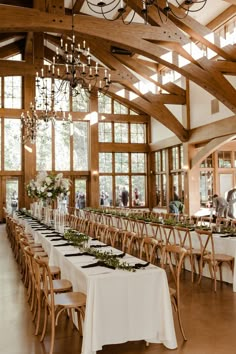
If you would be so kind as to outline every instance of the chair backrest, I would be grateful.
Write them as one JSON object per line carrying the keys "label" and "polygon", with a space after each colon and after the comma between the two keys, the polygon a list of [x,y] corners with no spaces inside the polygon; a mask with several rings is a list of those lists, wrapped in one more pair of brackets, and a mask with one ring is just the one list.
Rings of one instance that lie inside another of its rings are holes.
{"label": "chair backrest", "polygon": [[157,252],[160,247],[160,246],[159,242],[154,238],[145,236],[147,237],[143,237],[141,243],[140,248],[140,252],[139,256],[140,258],[145,260],[154,264],[157,263]]}
{"label": "chair backrest", "polygon": [[179,302],[180,292],[179,293],[180,287],[180,277],[183,266],[184,259],[187,252],[188,251],[184,248],[180,246],[176,245],[166,245],[163,250],[164,256],[165,254],[167,261],[167,265],[166,263],[165,268],[168,264],[170,270],[170,274],[172,278],[174,281],[175,286],[177,295],[177,302]]}
{"label": "chair backrest", "polygon": [[102,243],[105,238],[106,240],[106,235],[108,227],[108,226],[104,224],[100,224],[100,222],[95,230],[95,236],[97,239],[102,241]]}
{"label": "chair backrest", "polygon": [[139,255],[140,244],[140,240],[139,236],[135,233],[130,231],[124,230],[123,230],[122,251],[135,256]]}
{"label": "chair backrest", "polygon": [[165,225],[161,224],[160,227],[160,232],[162,241],[163,239],[164,244],[176,244],[176,242],[174,230],[174,226],[169,225]]}
{"label": "chair backrest", "polygon": [[145,221],[143,220],[137,220],[136,222],[137,232],[141,237],[148,234],[147,229],[147,225]]}
{"label": "chair backrest", "polygon": [[100,240],[103,242],[114,247],[115,245],[116,240],[117,242],[119,231],[120,231],[119,229],[114,227],[109,227],[108,225],[107,231],[104,235],[103,240]]}
{"label": "chair backrest", "polygon": [[212,234],[212,231],[205,230],[199,229],[195,229],[195,231],[198,237],[201,252],[201,256],[203,256],[205,254],[211,255],[212,260],[214,263],[215,255],[214,246],[214,242]]}
{"label": "chair backrest", "polygon": [[52,277],[49,266],[48,265],[40,256],[36,255],[34,257],[34,268],[36,273],[42,280],[42,288],[46,305],[50,307],[53,317],[54,317],[55,310],[54,303],[54,299],[53,282]]}
{"label": "chair backrest", "polygon": [[186,247],[191,250],[192,250],[192,244],[190,232],[189,228],[187,228],[179,226],[175,226],[174,231],[175,233],[176,243],[180,246],[184,248],[186,248]]}
{"label": "chair backrest", "polygon": [[160,230],[160,224],[153,222],[150,223],[150,224],[152,232],[152,237],[153,237],[160,240],[161,239]]}

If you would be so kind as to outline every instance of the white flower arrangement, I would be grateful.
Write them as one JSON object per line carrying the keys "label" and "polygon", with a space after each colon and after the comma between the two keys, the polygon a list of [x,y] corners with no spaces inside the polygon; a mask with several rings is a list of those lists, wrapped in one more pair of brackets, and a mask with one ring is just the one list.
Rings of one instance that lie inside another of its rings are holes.
{"label": "white flower arrangement", "polygon": [[37,176],[35,180],[31,180],[26,187],[27,193],[30,198],[38,198],[44,200],[50,199],[53,200],[60,196],[62,197],[68,195],[69,195],[69,189],[71,183],[69,179],[63,178],[63,174],[59,173],[55,175],[49,174],[45,171],[40,171]]}

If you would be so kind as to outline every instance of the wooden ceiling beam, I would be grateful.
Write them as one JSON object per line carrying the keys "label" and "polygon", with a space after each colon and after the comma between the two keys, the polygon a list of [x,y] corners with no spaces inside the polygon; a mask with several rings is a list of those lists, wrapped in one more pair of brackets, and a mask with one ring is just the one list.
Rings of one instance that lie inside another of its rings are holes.
{"label": "wooden ceiling beam", "polygon": [[119,59],[120,62],[134,71],[140,75],[147,80],[166,91],[173,94],[186,96],[185,95],[185,90],[174,84],[169,86],[164,85],[161,83],[151,78],[151,76],[155,74],[155,73],[146,66],[142,64],[138,61],[135,59],[120,55],[112,55]]}
{"label": "wooden ceiling beam", "polygon": [[25,40],[23,39],[22,39],[18,41],[10,44],[1,48],[0,53],[0,58],[2,59],[7,58],[11,56],[16,54],[21,53],[23,54],[23,52],[25,44]]}
{"label": "wooden ceiling beam", "polygon": [[84,3],[84,0],[76,0],[74,4],[73,10],[72,10],[74,14],[79,14]]}
{"label": "wooden ceiling beam", "polygon": [[229,7],[218,16],[206,25],[206,27],[210,29],[211,31],[215,31],[215,30],[223,25],[227,22],[233,17],[236,15],[236,5],[232,5]]}

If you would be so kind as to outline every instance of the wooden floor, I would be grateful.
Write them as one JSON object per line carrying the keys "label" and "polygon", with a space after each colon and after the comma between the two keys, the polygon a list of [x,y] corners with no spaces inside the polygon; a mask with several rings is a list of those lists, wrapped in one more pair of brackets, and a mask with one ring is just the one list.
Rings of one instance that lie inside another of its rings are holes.
{"label": "wooden floor", "polygon": [[[208,279],[204,279],[200,286],[196,284],[191,284],[187,271],[182,286],[182,301],[183,305],[182,310],[184,324],[188,341],[184,343],[181,336],[176,321],[176,330],[178,342],[178,349],[174,350],[169,350],[160,344],[151,344],[146,348],[144,341],[132,342],[116,345],[105,346],[98,354],[134,354],[141,353],[154,354],[163,353],[167,354],[171,353],[186,354],[227,354],[236,353],[236,293],[232,293],[232,285],[223,283],[221,286],[218,282],[218,290],[215,295],[212,282]],[[17,265],[13,256],[5,231],[5,225],[0,225],[0,354],[47,354],[49,346],[49,338],[47,335],[43,345],[40,341],[38,337],[34,336],[34,325],[32,322],[32,316],[26,298],[26,292],[21,280]],[[57,329],[54,354],[73,354],[81,352],[81,339],[77,331],[72,329],[65,318]]]}

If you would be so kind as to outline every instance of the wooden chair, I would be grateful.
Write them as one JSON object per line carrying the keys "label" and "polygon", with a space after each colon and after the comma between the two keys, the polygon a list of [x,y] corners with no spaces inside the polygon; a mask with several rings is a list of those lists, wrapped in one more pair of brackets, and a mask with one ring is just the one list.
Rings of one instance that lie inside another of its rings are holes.
{"label": "wooden chair", "polygon": [[192,283],[194,280],[194,273],[196,272],[195,268],[195,264],[194,260],[195,260],[194,256],[198,255],[202,254],[201,253],[200,249],[198,250],[193,249],[192,244],[191,236],[189,228],[181,227],[176,225],[174,229],[176,241],[179,246],[186,249],[186,253],[184,261],[185,263],[185,260],[188,256],[191,269],[191,277]]}
{"label": "wooden chair", "polygon": [[141,238],[142,237],[145,235],[148,235],[147,224],[144,220],[137,220],[136,223],[137,232]]}
{"label": "wooden chair", "polygon": [[[43,303],[42,298],[43,300],[42,293],[42,268],[38,266],[35,260],[34,255],[28,247],[25,247],[25,252],[27,260],[29,266],[32,279],[31,280],[33,288],[32,291],[33,298],[32,299],[32,304],[33,318],[36,322],[36,326],[35,335],[39,334],[39,328]],[[48,267],[52,278],[53,292],[56,294],[70,292],[72,291],[72,284],[69,280],[65,279],[54,279],[52,272],[52,266]]]}
{"label": "wooden chair", "polygon": [[122,233],[123,242],[122,243],[122,251],[132,255],[138,257],[140,252],[140,238],[136,233],[128,231],[123,230]]}
{"label": "wooden chair", "polygon": [[[167,264],[165,266],[168,275],[171,276],[172,280],[173,287],[170,287],[170,294],[172,303],[174,308],[177,313],[178,320],[181,332],[184,340],[187,340],[182,323],[181,312],[180,289],[180,276],[183,268],[183,264],[185,257],[187,253],[186,249],[176,245],[166,244],[163,251],[167,260]],[[167,267],[169,268],[169,273],[167,268]],[[174,258],[174,263],[172,262]]]}
{"label": "wooden chair", "polygon": [[97,228],[95,230],[95,238],[96,238],[101,241],[105,240],[106,239],[106,235],[108,227],[108,226],[104,224],[100,224],[100,222],[97,226]]}
{"label": "wooden chair", "polygon": [[139,258],[147,261],[148,262],[155,264],[157,264],[158,256],[158,250],[160,249],[160,245],[158,241],[154,238],[145,236],[147,237],[143,237],[140,246],[140,251]]}
{"label": "wooden chair", "polygon": [[214,246],[214,240],[211,231],[196,229],[196,233],[197,233],[201,250],[200,266],[199,277],[199,283],[200,283],[202,276],[204,264],[208,264],[211,277],[214,281],[214,289],[216,293],[217,285],[217,276],[216,278],[217,271],[219,268],[220,276],[220,281],[222,281],[222,266],[225,262],[229,266],[232,272],[234,267],[234,257],[229,255],[215,253]]}
{"label": "wooden chair", "polygon": [[174,231],[174,227],[170,225],[165,225],[161,224],[160,227],[160,231],[161,239],[164,244],[176,244],[176,239]]}
{"label": "wooden chair", "polygon": [[80,292],[71,292],[56,294],[53,290],[53,283],[49,268],[46,262],[45,262],[39,257],[35,255],[35,261],[39,268],[42,269],[42,279],[43,283],[42,291],[44,303],[44,322],[42,334],[40,340],[41,342],[44,339],[47,327],[48,317],[51,316],[51,336],[50,349],[49,354],[53,353],[55,337],[55,329],[59,319],[60,315],[64,312],[68,312],[70,317],[72,320],[72,311],[77,313],[78,325],[79,325],[78,329],[82,337],[82,322],[84,319],[85,315],[86,295]]}

